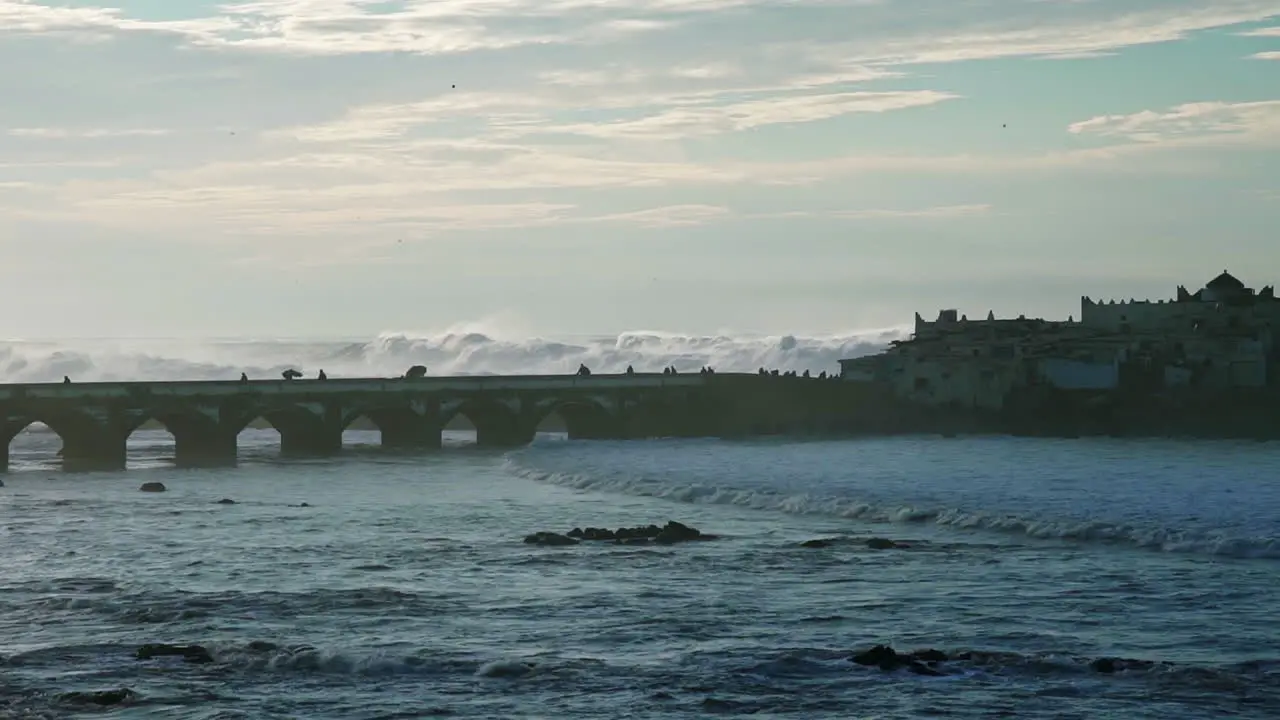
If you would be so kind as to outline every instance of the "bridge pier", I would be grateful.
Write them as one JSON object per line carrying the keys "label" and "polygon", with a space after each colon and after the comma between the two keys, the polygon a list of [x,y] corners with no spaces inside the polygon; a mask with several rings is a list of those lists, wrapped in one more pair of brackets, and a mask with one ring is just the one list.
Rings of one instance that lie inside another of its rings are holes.
{"label": "bridge pier", "polygon": [[96,431],[85,431],[63,436],[62,460],[64,470],[71,472],[120,471],[126,469],[127,445],[127,437],[104,427]]}
{"label": "bridge pier", "polygon": [[399,449],[438,449],[442,447],[442,428],[437,413],[421,413],[410,408],[369,413],[368,416],[380,431],[381,444],[384,448]]}
{"label": "bridge pier", "polygon": [[296,427],[285,429],[278,429],[281,439],[281,455],[287,457],[326,457],[338,454],[342,448],[342,430],[337,427],[327,424],[316,427]]}
{"label": "bridge pier", "polygon": [[500,448],[519,447],[530,443],[534,439],[535,429],[526,428],[515,422],[491,422],[476,426],[477,447]]}
{"label": "bridge pier", "polygon": [[238,447],[236,435],[221,431],[199,433],[193,432],[175,434],[175,466],[182,468],[201,468],[232,467],[237,464]]}

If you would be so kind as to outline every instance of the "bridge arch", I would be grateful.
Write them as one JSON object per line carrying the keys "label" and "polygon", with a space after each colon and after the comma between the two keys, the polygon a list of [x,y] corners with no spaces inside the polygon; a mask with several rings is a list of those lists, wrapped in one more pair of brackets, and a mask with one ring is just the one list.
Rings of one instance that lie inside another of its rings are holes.
{"label": "bridge arch", "polygon": [[524,444],[532,440],[533,432],[532,427],[526,428],[515,411],[503,403],[489,400],[478,399],[465,401],[451,407],[447,406],[442,408],[440,416],[440,428],[447,427],[452,420],[459,416],[466,417],[474,427],[476,435],[476,445],[484,447],[504,447]]}
{"label": "bridge arch", "polygon": [[342,426],[340,421],[331,421],[322,409],[300,404],[274,404],[252,406],[241,409],[234,417],[223,421],[223,432],[234,440],[260,417],[280,435],[280,451],[282,455],[292,457],[323,456],[334,454],[341,449]]}
{"label": "bridge arch", "polygon": [[370,406],[350,409],[342,418],[341,424],[344,434],[363,417],[379,432],[382,446],[388,448],[439,448],[441,443],[441,424],[434,415],[421,412],[411,406]]}
{"label": "bridge arch", "polygon": [[14,412],[7,413],[0,428],[0,438],[4,443],[4,452],[0,456],[0,471],[8,470],[12,444],[16,437],[35,424],[44,425],[60,442],[61,446],[53,456],[60,459],[65,470],[123,469],[125,459],[124,436],[113,437],[106,426],[94,417],[78,411],[52,412],[47,410],[37,411],[22,408]]}
{"label": "bridge arch", "polygon": [[126,442],[152,422],[159,424],[172,436],[174,447],[173,462],[180,467],[216,467],[234,465],[236,460],[236,434],[228,431],[214,418],[197,410],[185,408],[156,408],[147,413],[131,418],[124,429]]}
{"label": "bridge arch", "polygon": [[532,426],[536,431],[547,419],[558,415],[563,421],[565,431],[570,439],[600,439],[616,437],[621,433],[620,417],[597,400],[573,398],[545,401],[535,406]]}

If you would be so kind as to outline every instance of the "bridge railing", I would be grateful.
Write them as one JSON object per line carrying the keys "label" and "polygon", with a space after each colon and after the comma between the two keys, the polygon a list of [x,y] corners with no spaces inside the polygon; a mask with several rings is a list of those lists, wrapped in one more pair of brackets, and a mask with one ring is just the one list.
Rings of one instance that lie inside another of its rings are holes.
{"label": "bridge railing", "polygon": [[[631,374],[488,376],[430,376],[419,378],[347,378],[276,380],[155,381],[12,384],[0,384],[0,400],[122,398],[145,396],[190,397],[246,394],[316,395],[358,393],[395,393],[445,391],[460,392],[540,390],[687,387],[702,387],[721,375],[637,373]],[[727,377],[755,376],[753,374],[726,374]]]}

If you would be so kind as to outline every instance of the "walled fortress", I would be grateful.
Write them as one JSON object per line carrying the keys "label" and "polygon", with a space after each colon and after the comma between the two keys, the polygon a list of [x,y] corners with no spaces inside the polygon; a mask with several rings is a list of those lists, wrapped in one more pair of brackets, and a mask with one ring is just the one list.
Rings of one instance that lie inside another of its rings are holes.
{"label": "walled fortress", "polygon": [[1133,390],[1142,392],[1185,391],[1217,392],[1267,386],[1276,362],[1273,328],[1280,327],[1280,304],[1271,285],[1256,292],[1225,271],[1194,293],[1179,285],[1174,300],[1139,300],[1098,302],[1082,296],[1079,320],[997,319],[990,312],[984,320],[971,320],[953,310],[943,310],[931,323],[916,314],[914,332],[910,340],[894,342],[885,353],[841,361],[841,374],[844,380],[888,388],[895,397],[917,404],[1001,410],[1014,392],[1034,388],[1100,392]]}

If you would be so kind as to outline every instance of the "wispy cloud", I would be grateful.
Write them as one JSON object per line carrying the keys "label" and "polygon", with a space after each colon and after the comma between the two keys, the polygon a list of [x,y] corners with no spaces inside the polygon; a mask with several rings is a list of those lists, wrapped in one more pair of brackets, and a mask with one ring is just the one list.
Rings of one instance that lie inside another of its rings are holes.
{"label": "wispy cloud", "polygon": [[1205,102],[1184,104],[1163,112],[1148,110],[1132,114],[1099,116],[1072,124],[1068,129],[1072,134],[1089,134],[1103,137],[1122,138],[1144,143],[1160,143],[1184,141],[1241,142],[1280,140],[1280,100],[1241,103]]}
{"label": "wispy cloud", "polygon": [[1264,52],[1257,53],[1251,56],[1253,59],[1268,60],[1280,60],[1280,51],[1270,51]]}
{"label": "wispy cloud", "polygon": [[609,139],[660,139],[671,140],[744,131],[769,125],[806,123],[829,119],[853,113],[879,113],[934,104],[959,97],[950,93],[927,90],[892,92],[857,92],[786,96],[728,104],[675,107],[632,120],[540,126],[526,125],[515,129],[517,135],[532,132],[566,134]]}

